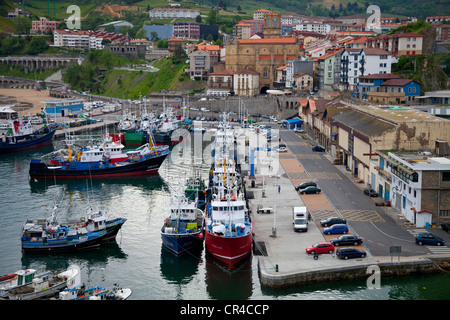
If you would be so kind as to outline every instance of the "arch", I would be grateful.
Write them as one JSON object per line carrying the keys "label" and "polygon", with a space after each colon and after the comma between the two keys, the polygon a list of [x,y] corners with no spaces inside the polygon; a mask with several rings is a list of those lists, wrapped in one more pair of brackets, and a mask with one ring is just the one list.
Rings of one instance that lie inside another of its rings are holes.
{"label": "arch", "polygon": [[263,86],[260,91],[260,94],[266,94],[267,93],[267,89],[268,90],[271,88],[267,86]]}

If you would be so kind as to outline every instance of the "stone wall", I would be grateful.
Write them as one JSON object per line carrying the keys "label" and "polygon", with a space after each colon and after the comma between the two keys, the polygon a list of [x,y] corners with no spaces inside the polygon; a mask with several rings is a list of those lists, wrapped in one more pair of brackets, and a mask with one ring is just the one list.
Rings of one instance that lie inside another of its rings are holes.
{"label": "stone wall", "polygon": [[287,274],[269,274],[260,271],[265,268],[260,264],[264,264],[261,259],[258,262],[258,269],[260,277],[260,281],[262,286],[274,288],[283,288],[316,283],[367,278],[370,276],[367,272],[369,266],[376,265],[380,268],[380,274],[381,278],[395,276],[404,276],[416,274],[424,274],[441,272],[450,268],[450,257],[445,258],[427,259],[419,259],[410,261],[398,262],[391,262],[375,263],[363,265],[359,265],[344,267],[340,267]]}

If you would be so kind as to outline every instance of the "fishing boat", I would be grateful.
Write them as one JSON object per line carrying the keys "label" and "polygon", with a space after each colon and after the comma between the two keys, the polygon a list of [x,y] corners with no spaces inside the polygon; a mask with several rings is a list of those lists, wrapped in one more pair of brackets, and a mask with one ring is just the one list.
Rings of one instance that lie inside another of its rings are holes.
{"label": "fishing boat", "polygon": [[[229,268],[234,268],[237,264],[251,253],[252,243],[253,223],[246,207],[246,203],[242,193],[237,192],[237,187],[232,188],[228,187],[226,192],[225,187],[219,188],[221,191],[213,194],[213,199],[207,204],[207,211],[205,231],[205,246],[208,252],[217,259],[221,261]],[[222,180],[220,186],[224,185]]]}
{"label": "fishing boat", "polygon": [[36,221],[31,220],[27,220],[23,226],[21,240],[22,251],[25,253],[56,253],[83,250],[99,246],[102,242],[107,240],[108,234],[106,227],[99,227],[104,219],[104,217],[95,217],[88,223],[62,224],[58,224],[56,218],[58,207],[56,201],[50,217],[37,219]]}
{"label": "fishing boat", "polygon": [[31,283],[37,271],[38,270],[32,269],[19,269],[15,273],[11,273],[4,275],[0,277],[0,298],[7,298],[8,294],[8,290],[16,287]]}
{"label": "fishing boat", "polygon": [[67,287],[70,287],[78,285],[80,281],[80,271],[78,267],[69,267],[66,271],[56,274],[51,271],[47,271],[40,274],[35,277],[30,284],[21,285],[8,290],[8,298],[11,300],[33,300],[40,299],[56,295]]}
{"label": "fishing boat", "polygon": [[59,300],[125,300],[132,294],[132,290],[128,288],[120,288],[116,283],[112,290],[107,289],[102,286],[97,286],[86,289],[84,285],[79,285],[64,289],[63,291],[59,292]]}
{"label": "fishing boat", "polygon": [[[33,179],[57,179],[80,178],[99,178],[114,177],[139,176],[157,173],[161,165],[170,151],[168,146],[155,146],[147,143],[134,150],[126,152],[127,160],[115,162],[110,162],[110,155],[105,148],[101,146],[91,147],[86,147],[80,150],[75,157],[70,146],[66,149],[61,149],[41,157],[41,159],[32,159],[30,163],[29,175]],[[50,160],[43,160],[50,157]]]}
{"label": "fishing boat", "polygon": [[195,201],[197,199],[201,201],[205,200],[204,194],[203,194],[206,189],[206,185],[202,178],[201,178],[199,169],[197,167],[193,166],[193,171],[192,176],[188,178],[186,182],[185,193],[186,198],[191,201]]}
{"label": "fishing boat", "polygon": [[43,127],[36,130],[30,120],[9,120],[7,131],[0,139],[0,152],[10,152],[19,151],[42,147],[51,143],[57,129],[59,125],[55,124],[47,125],[47,120],[45,116],[43,116]]}
{"label": "fishing boat", "polygon": [[164,221],[164,223],[161,229],[161,237],[163,246],[174,253],[179,254],[183,253],[203,244],[204,236],[204,212],[196,206],[196,203],[185,198],[184,195],[179,194],[177,197],[177,202],[171,201],[170,208],[170,214]]}

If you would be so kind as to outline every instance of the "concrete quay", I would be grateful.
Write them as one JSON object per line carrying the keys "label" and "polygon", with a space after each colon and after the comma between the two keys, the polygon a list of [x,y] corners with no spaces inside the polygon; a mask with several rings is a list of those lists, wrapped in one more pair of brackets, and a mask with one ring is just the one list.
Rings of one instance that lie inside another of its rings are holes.
{"label": "concrete quay", "polygon": [[[255,177],[246,177],[245,181],[249,207],[254,223],[254,254],[258,255],[258,268],[261,285],[273,288],[296,286],[317,282],[364,278],[368,279],[376,269],[383,276],[396,276],[417,273],[439,272],[444,268],[448,270],[450,258],[442,255],[402,256],[374,256],[366,249],[364,244],[356,247],[367,251],[367,256],[363,258],[345,260],[337,258],[334,254],[321,254],[317,260],[306,253],[305,248],[315,243],[327,241],[340,235],[324,235],[318,219],[311,218],[307,232],[301,233],[293,231],[293,218],[292,207],[306,205],[309,210],[327,210],[334,208],[323,193],[317,194],[301,195],[293,188],[298,184],[309,179],[289,179],[289,173],[296,172],[297,177],[304,170],[295,157],[289,152],[279,154],[279,164],[275,175],[262,177],[256,173]],[[268,213],[257,213],[257,207],[276,209]],[[280,193],[275,185],[276,180],[280,188]],[[350,235],[352,230],[350,224]]]}

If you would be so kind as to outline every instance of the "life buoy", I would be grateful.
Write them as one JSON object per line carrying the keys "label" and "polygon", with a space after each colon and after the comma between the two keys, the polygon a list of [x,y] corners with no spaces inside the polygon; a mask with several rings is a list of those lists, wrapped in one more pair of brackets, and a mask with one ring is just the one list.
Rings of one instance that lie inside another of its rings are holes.
{"label": "life buoy", "polygon": [[81,220],[81,222],[85,222],[85,218],[83,217],[79,220]]}
{"label": "life buoy", "polygon": [[84,157],[80,158],[84,161],[86,160],[86,157]]}

